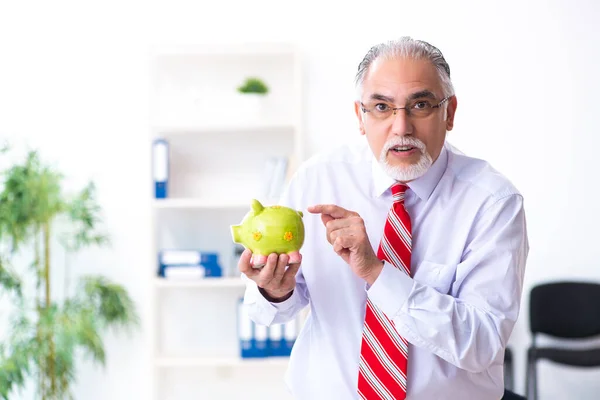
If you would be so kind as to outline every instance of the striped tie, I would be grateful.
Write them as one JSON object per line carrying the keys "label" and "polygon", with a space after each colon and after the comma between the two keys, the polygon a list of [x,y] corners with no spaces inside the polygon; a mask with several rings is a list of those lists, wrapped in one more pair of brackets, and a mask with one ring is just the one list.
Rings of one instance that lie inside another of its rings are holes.
{"label": "striped tie", "polygon": [[[390,400],[401,400],[406,398],[406,381],[408,350],[407,341],[398,334],[391,320],[378,309],[371,301],[367,299],[366,312],[361,347],[358,384],[358,392],[362,399],[373,400],[381,399]],[[409,216],[404,206],[404,195],[408,187],[404,184],[396,183],[392,188],[394,203],[388,215],[378,253],[379,259],[385,260],[410,275],[411,243],[411,224]]]}

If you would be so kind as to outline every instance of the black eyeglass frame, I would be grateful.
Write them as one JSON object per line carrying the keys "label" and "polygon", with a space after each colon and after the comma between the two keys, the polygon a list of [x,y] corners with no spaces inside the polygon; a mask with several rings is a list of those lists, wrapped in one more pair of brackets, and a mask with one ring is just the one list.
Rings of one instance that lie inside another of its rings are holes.
{"label": "black eyeglass frame", "polygon": [[[406,110],[407,114],[407,116],[411,117],[411,113],[409,108],[405,106],[406,107],[394,107],[390,109],[392,111],[393,115],[396,115],[397,111],[400,110]],[[444,98],[437,104],[431,106],[432,109],[436,109],[439,108],[453,96],[448,96]],[[360,101],[361,109],[364,113],[371,112],[374,110],[370,109],[367,109],[364,104]]]}

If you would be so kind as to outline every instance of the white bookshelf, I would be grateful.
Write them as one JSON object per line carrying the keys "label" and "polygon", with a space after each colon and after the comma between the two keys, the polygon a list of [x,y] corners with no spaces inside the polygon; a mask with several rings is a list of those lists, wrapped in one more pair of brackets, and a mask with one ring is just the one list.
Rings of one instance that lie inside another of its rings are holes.
{"label": "white bookshelf", "polygon": [[293,134],[295,127],[293,124],[288,124],[275,121],[250,121],[244,124],[238,124],[226,121],[223,125],[215,123],[194,125],[185,123],[153,126],[154,130],[170,136],[179,136],[190,135],[197,136],[215,134],[235,134],[237,133],[252,134],[259,132]]}
{"label": "white bookshelf", "polygon": [[[151,93],[151,141],[160,137],[169,143],[169,177],[168,198],[154,199],[154,181],[150,183],[153,209],[153,259],[157,259],[159,250],[168,248],[197,249],[218,253],[225,277],[193,280],[167,279],[157,276],[158,262],[150,266],[153,329],[150,335],[154,392],[153,400],[210,398],[229,399],[289,398],[282,381],[288,361],[287,357],[278,357],[241,359],[237,336],[237,305],[244,292],[245,286],[237,271],[229,225],[238,224],[249,209],[251,199],[256,198],[266,204],[277,203],[277,197],[265,192],[262,177],[267,157],[288,156],[287,181],[299,163],[304,160],[302,114],[302,60],[297,47],[283,43],[245,43],[226,45],[172,46],[154,49],[151,59],[152,82]],[[270,90],[258,114],[245,110],[236,89],[246,77],[257,76],[265,81]]]}
{"label": "white bookshelf", "polygon": [[224,277],[220,278],[208,278],[196,280],[191,280],[187,281],[161,278],[155,278],[155,285],[157,288],[168,289],[208,289],[212,288],[216,289],[225,288],[245,288],[245,283],[241,278],[235,277]]}
{"label": "white bookshelf", "polygon": [[273,367],[280,368],[288,366],[288,359],[281,357],[257,358],[251,358],[243,359],[236,357],[170,357],[157,358],[156,363],[158,367],[165,368],[201,367],[205,368],[222,367],[249,367],[254,368]]}
{"label": "white bookshelf", "polygon": [[242,201],[239,199],[202,198],[198,199],[194,198],[181,198],[177,199],[154,199],[154,207],[158,209],[208,209],[206,210],[215,209],[246,209],[248,206],[248,201]]}
{"label": "white bookshelf", "polygon": [[[232,210],[242,210],[247,211],[251,200],[250,196],[246,196],[245,198],[226,199],[212,198],[198,198],[162,199],[154,199],[154,207],[158,209],[198,209],[213,210],[217,209]],[[266,203],[276,203],[279,199],[273,198],[260,199]]]}

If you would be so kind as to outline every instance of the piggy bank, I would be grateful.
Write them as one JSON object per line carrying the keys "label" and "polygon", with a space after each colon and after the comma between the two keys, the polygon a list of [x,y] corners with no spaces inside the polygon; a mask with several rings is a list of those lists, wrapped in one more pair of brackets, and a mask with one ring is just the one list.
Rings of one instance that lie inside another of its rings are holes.
{"label": "piggy bank", "polygon": [[304,241],[304,232],[303,213],[284,206],[274,205],[265,207],[258,200],[254,199],[251,204],[251,209],[245,216],[240,224],[231,226],[231,232],[234,242],[242,245],[253,252],[251,263],[254,268],[261,268],[266,264],[267,256],[272,253],[283,254],[288,254],[290,258],[289,263],[291,264],[300,262],[300,250]]}

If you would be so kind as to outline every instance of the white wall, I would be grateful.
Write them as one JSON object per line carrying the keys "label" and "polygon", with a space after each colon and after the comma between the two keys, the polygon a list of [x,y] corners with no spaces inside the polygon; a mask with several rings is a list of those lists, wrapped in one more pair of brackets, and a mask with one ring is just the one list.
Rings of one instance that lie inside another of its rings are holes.
{"label": "white wall", "polygon": [[[148,126],[148,48],[154,44],[249,40],[288,40],[297,42],[306,53],[307,82],[306,121],[308,154],[357,136],[352,106],[352,81],[356,66],[371,44],[405,34],[431,41],[443,51],[450,63],[459,101],[455,130],[451,140],[469,154],[488,159],[518,185],[526,199],[531,247],[525,290],[537,282],[557,278],[600,279],[596,225],[599,221],[597,165],[593,157],[600,142],[597,106],[600,86],[596,71],[600,59],[599,32],[594,24],[600,15],[600,5],[592,0],[464,2],[352,1],[340,6],[323,2],[241,1],[200,2],[196,1],[152,3],[127,1],[77,2],[43,2],[0,6],[0,137],[20,138],[42,149],[45,157],[64,169],[74,187],[91,178],[96,180],[105,214],[106,226],[113,238],[113,249],[82,254],[77,268],[82,272],[101,272],[126,285],[146,317],[148,313],[148,268],[153,259],[149,253],[150,229]],[[105,372],[83,363],[75,391],[76,398],[85,400],[149,398],[149,355],[145,353],[146,332],[133,338],[106,336],[108,362]],[[543,398],[595,398],[600,371],[576,373],[568,369],[544,365],[541,371]],[[517,386],[522,391],[523,352],[528,343],[525,295],[523,313],[511,341],[517,353]]]}

